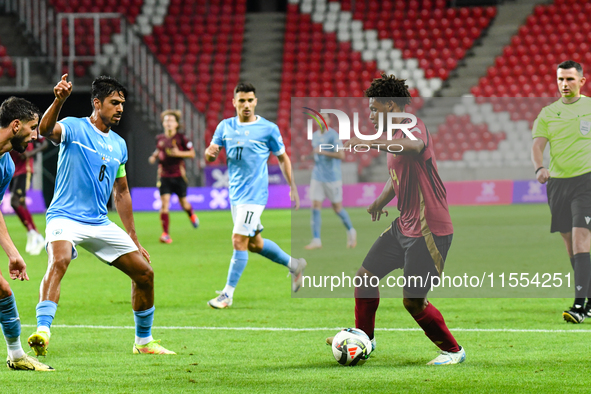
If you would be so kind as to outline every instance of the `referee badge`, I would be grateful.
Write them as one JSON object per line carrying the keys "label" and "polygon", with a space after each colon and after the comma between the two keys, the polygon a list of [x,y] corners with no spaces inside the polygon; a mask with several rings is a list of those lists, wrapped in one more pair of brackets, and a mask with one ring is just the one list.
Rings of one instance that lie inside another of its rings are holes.
{"label": "referee badge", "polygon": [[581,134],[585,136],[586,135],[591,131],[591,122],[589,121],[585,121],[581,120],[580,123],[580,130]]}

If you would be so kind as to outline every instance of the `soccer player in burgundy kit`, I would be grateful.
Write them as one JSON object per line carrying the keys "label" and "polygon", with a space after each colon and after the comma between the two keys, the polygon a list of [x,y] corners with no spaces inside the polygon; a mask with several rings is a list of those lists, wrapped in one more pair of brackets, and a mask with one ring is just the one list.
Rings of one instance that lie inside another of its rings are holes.
{"label": "soccer player in burgundy kit", "polygon": [[15,172],[10,184],[9,188],[11,195],[11,205],[17,215],[28,231],[27,236],[26,252],[32,255],[36,255],[40,254],[44,247],[45,243],[44,238],[38,231],[35,225],[33,218],[26,205],[26,191],[30,188],[33,171],[33,163],[35,155],[47,147],[47,141],[41,137],[38,141],[42,141],[39,143],[30,143],[23,154],[13,150],[9,152],[15,165]]}
{"label": "soccer player in burgundy kit", "polygon": [[169,233],[169,212],[170,198],[172,193],[177,194],[182,208],[187,213],[192,224],[196,229],[199,225],[199,220],[197,216],[193,211],[191,204],[187,200],[187,181],[184,160],[186,158],[195,158],[195,153],[192,142],[187,139],[185,135],[179,132],[181,117],[181,112],[177,110],[166,110],[160,115],[163,123],[164,133],[160,134],[156,137],[156,149],[149,159],[150,164],[154,164],[157,160],[159,161],[158,172],[158,186],[161,198],[160,218],[162,223],[163,233],[160,238],[160,242],[167,243],[173,243]]}
{"label": "soccer player in burgundy kit", "polygon": [[[379,220],[382,214],[388,214],[382,209],[397,195],[400,215],[376,240],[356,274],[362,278],[376,276],[381,279],[395,269],[402,268],[407,281],[403,291],[403,304],[432,342],[441,349],[441,354],[427,365],[445,365],[461,363],[465,360],[465,351],[456,341],[448,329],[440,312],[426,298],[431,277],[442,274],[446,257],[452,241],[453,230],[446,199],[446,190],[438,174],[431,136],[423,122],[417,118],[417,124],[409,130],[417,139],[412,141],[401,129],[395,129],[391,141],[382,140],[364,141],[355,137],[347,142],[346,146],[366,144],[387,154],[389,178],[381,194],[366,210],[372,215],[372,221]],[[375,79],[364,93],[369,98],[370,118],[377,130],[380,113],[385,122],[388,113],[402,113],[412,99],[404,80],[382,74],[381,78]],[[375,347],[374,333],[376,312],[379,304],[379,287],[355,287],[355,309],[356,327],[367,333]],[[409,118],[395,118],[393,123],[402,124],[412,122]],[[423,281],[408,278],[421,277]],[[327,338],[328,343],[332,343],[332,338]]]}

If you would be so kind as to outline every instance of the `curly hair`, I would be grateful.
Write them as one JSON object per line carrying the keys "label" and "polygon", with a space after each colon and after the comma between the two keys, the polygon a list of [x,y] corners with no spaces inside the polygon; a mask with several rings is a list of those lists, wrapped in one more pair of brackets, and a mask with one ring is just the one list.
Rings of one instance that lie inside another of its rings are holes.
{"label": "curly hair", "polygon": [[365,90],[364,95],[369,98],[373,98],[382,103],[386,103],[392,101],[398,105],[400,109],[404,109],[404,106],[410,104],[412,99],[409,91],[409,87],[405,84],[406,80],[404,79],[399,79],[394,75],[387,75],[383,72],[380,78],[374,79],[367,90]]}
{"label": "curly hair", "polygon": [[12,96],[3,102],[0,107],[0,127],[7,128],[13,120],[17,119],[25,123],[29,122],[39,116],[40,112],[38,108],[33,104],[25,99]]}

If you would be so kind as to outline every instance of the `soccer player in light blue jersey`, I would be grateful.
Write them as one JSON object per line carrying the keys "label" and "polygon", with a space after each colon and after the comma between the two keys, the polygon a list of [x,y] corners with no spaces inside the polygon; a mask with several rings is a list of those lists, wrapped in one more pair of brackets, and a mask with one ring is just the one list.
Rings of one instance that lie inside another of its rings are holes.
{"label": "soccer player in light blue jersey", "polygon": [[268,171],[267,162],[271,151],[278,159],[282,172],[290,187],[290,198],[299,209],[299,197],[291,169],[291,162],[286,152],[278,126],[271,122],[255,114],[257,99],[255,95],[255,87],[249,83],[240,83],[235,87],[233,102],[238,116],[223,120],[217,127],[210,145],[205,152],[207,161],[214,161],[222,148],[226,148],[229,177],[229,188],[232,216],[234,224],[232,239],[234,251],[232,256],[225,288],[218,292],[219,296],[209,301],[208,305],[218,310],[232,306],[234,291],[247,264],[249,251],[260,254],[269,259],[288,268],[292,277],[292,291],[297,292],[301,286],[303,272],[307,264],[304,259],[293,259],[274,242],[261,236],[263,229],[260,219],[268,199]]}
{"label": "soccer player in light blue jersey", "polygon": [[[2,103],[0,107],[0,201],[2,200],[15,171],[15,166],[9,153],[12,149],[22,154],[26,150],[28,143],[37,138],[37,128],[39,121],[39,111],[33,104],[21,98],[11,97]],[[8,369],[16,370],[53,371],[53,368],[24,353],[20,341],[21,325],[14,295],[8,282],[3,277],[0,271],[0,323],[7,345],[8,354],[7,359]],[[9,275],[12,280],[29,280],[26,270],[26,264],[12,241],[10,237],[3,217],[0,212],[0,244],[9,259],[8,266]]]}
{"label": "soccer player in light blue jersey", "polygon": [[313,239],[305,248],[309,250],[322,248],[321,235],[321,210],[324,199],[328,197],[334,211],[341,219],[347,231],[347,248],[354,248],[357,244],[357,236],[348,214],[342,205],[343,195],[341,166],[341,162],[345,157],[342,143],[337,132],[330,127],[330,116],[324,116],[328,131],[324,126],[313,133],[312,139],[313,153],[315,164],[312,174],[309,194],[312,201],[311,214],[311,223]]}
{"label": "soccer player in light blue jersey", "polygon": [[[49,258],[47,271],[40,285],[40,301],[36,307],[37,331],[30,336],[28,342],[37,355],[46,355],[51,334],[50,328],[55,315],[60,295],[60,283],[72,259],[78,257],[76,246],[81,246],[104,262],[128,275],[132,281],[132,304],[136,328],[136,336],[132,353],[175,354],[161,346],[151,335],[154,312],[154,275],[147,252],[140,244],[136,235],[130,194],[126,177],[125,167],[128,157],[126,142],[110,128],[119,124],[123,112],[127,91],[119,82],[112,78],[103,76],[96,78],[92,85],[91,100],[93,111],[90,117],[80,118],[68,117],[57,122],[60,110],[72,91],[72,85],[65,74],[54,89],[55,100],[42,117],[39,127],[41,134],[60,147],[54,196],[46,214],[46,247]],[[114,202],[127,233],[107,218],[107,203],[114,188]]]}

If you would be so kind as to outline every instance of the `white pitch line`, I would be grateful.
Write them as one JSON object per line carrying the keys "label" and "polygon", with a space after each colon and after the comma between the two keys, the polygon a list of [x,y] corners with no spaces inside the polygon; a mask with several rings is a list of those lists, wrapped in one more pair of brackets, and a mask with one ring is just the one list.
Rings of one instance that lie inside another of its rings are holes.
{"label": "white pitch line", "polygon": [[[308,328],[254,327],[209,327],[187,326],[154,326],[153,330],[214,330],[237,331],[275,331],[280,332],[285,331],[298,332],[321,331],[337,331],[343,328],[316,327]],[[559,329],[555,330],[549,329],[501,329],[493,328],[489,329],[471,328],[451,328],[450,331],[459,332],[496,332],[519,333],[591,333],[591,330],[565,330]],[[83,328],[109,330],[130,329],[135,329],[135,326],[114,326],[92,325],[63,325],[57,324],[51,326],[54,328]],[[422,331],[422,328],[376,328],[376,331],[398,331],[403,332]],[[36,325],[23,324],[22,327],[36,327]]]}

